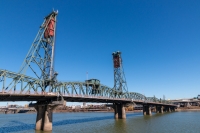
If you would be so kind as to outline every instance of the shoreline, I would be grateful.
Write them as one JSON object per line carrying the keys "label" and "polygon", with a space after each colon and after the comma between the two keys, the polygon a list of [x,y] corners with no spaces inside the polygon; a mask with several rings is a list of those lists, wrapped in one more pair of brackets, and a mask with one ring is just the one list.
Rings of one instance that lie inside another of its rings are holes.
{"label": "shoreline", "polygon": [[179,112],[184,111],[200,111],[200,109],[177,109],[175,110]]}
{"label": "shoreline", "polygon": [[[114,110],[102,111],[78,111],[64,110],[56,110],[52,112],[55,113],[96,113],[94,112],[99,113],[107,113],[114,112]],[[177,108],[175,112],[190,112],[188,111],[195,112],[199,112],[200,110],[200,108]],[[132,113],[143,112],[143,110],[135,110],[131,111],[126,111],[126,113]],[[29,111],[31,112],[26,112],[25,114],[34,114],[38,112],[36,111]],[[5,114],[4,112],[0,112],[0,114]],[[7,113],[10,114],[16,114],[14,113]],[[21,114],[21,113],[15,113],[17,114]],[[25,113],[22,113],[23,115]],[[154,112],[153,110],[152,112]]]}

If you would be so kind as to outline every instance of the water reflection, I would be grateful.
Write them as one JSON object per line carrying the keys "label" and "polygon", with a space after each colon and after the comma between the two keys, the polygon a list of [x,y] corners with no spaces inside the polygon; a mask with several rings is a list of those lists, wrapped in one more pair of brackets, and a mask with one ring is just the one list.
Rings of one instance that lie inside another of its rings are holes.
{"label": "water reflection", "polygon": [[35,130],[35,133],[52,133],[52,131],[45,131]]}
{"label": "water reflection", "polygon": [[127,132],[126,121],[126,119],[116,119],[114,125],[114,129],[115,131],[113,132],[118,133],[123,133],[121,132],[126,133]]}
{"label": "water reflection", "polygon": [[[10,116],[10,119],[14,119],[10,121],[7,120],[5,124],[4,125],[0,127],[0,133],[3,132],[18,132],[28,130],[34,130],[35,128],[35,124],[29,124],[25,122],[22,122],[18,120],[15,120],[16,119],[12,116]],[[107,116],[103,116],[100,114],[98,114],[102,117],[88,117],[80,119],[67,119],[53,122],[53,127],[55,126],[59,126],[71,124],[75,124],[82,123],[98,121],[112,119],[114,119],[112,114],[111,114]],[[126,124],[125,125],[126,120],[117,120],[115,124],[115,127],[119,127],[124,128]],[[138,115],[135,113],[133,114],[127,114],[127,117],[130,117],[134,115]],[[20,115],[20,117],[24,118],[26,117],[27,119],[27,114],[23,114],[25,115]],[[35,131],[35,133],[43,133],[45,132],[39,131]],[[4,117],[7,117],[3,115],[1,115]],[[67,114],[63,114],[63,116],[65,115]],[[47,132],[50,133],[52,132]],[[75,113],[74,115],[76,115]]]}
{"label": "water reflection", "polygon": [[14,115],[7,116],[9,115],[0,115],[1,120],[0,123],[0,133],[16,132],[19,133],[30,133],[28,132],[37,133],[45,133],[64,132],[75,133],[79,132],[84,133],[108,133],[112,132],[119,133],[123,132],[124,133],[153,133],[160,132],[164,133],[175,132],[180,133],[178,132],[185,133],[191,132],[199,133],[200,129],[198,118],[200,117],[200,112],[176,112],[172,113],[154,114],[151,116],[145,116],[141,113],[127,113],[127,119],[113,119],[113,113],[59,113],[54,115],[53,130],[52,132],[35,131],[35,115],[28,114]]}
{"label": "water reflection", "polygon": [[9,132],[19,132],[20,131],[33,129],[35,126],[34,124],[22,124],[18,126],[11,126],[11,125],[7,127],[1,127],[0,129],[0,133]]}
{"label": "water reflection", "polygon": [[[7,123],[14,123],[18,125],[10,124],[3,127],[0,127],[0,133],[3,132],[17,132],[27,130],[35,129],[35,124],[28,124],[15,120],[14,121],[10,121]],[[89,122],[104,120],[110,119],[114,119],[112,114],[112,116],[95,117],[80,119],[69,119],[53,122],[53,126],[60,126],[70,124],[75,124]],[[125,121],[127,120],[121,120],[121,119],[116,121],[116,127],[121,127],[122,129],[125,125]],[[45,133],[42,131],[35,131],[35,133]],[[129,117],[137,114],[128,114],[127,117]],[[48,132],[46,133],[50,133],[52,132]],[[15,126],[10,126],[13,125]]]}

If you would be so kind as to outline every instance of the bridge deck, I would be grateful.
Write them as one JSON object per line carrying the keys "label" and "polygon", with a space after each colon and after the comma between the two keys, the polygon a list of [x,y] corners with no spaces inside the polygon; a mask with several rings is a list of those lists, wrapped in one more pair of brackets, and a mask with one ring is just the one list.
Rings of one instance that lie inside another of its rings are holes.
{"label": "bridge deck", "polygon": [[[63,95],[64,100],[71,102],[89,102],[106,103],[131,103],[133,102],[137,104],[141,104],[158,105],[175,106],[177,105],[171,104],[166,104],[157,102],[153,102],[141,100],[134,100],[122,98],[113,98],[97,96],[85,95]],[[56,95],[52,95],[32,94],[0,94],[0,101],[56,101],[58,97]]]}

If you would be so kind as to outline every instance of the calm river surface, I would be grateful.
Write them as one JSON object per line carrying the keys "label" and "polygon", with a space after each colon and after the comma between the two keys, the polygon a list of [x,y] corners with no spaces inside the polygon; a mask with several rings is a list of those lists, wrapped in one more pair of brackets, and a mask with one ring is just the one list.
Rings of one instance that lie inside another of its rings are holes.
{"label": "calm river surface", "polygon": [[[115,120],[113,117],[113,113],[84,113],[53,113],[53,132],[45,132],[46,133],[104,133],[200,133],[200,112],[176,112],[160,114],[154,114],[151,116],[145,116],[141,113],[127,113],[127,120]],[[21,133],[44,133],[44,132],[36,131],[34,130],[36,117],[36,114],[0,114],[0,133],[14,132]]]}

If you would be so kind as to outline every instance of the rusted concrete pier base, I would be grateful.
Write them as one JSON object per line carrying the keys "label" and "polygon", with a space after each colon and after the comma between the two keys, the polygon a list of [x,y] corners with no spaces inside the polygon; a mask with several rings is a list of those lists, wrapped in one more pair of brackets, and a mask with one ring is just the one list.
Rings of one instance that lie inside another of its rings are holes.
{"label": "rusted concrete pier base", "polygon": [[165,107],[165,112],[171,112],[171,108],[168,106]]}
{"label": "rusted concrete pier base", "polygon": [[125,105],[121,103],[113,103],[114,113],[114,118],[117,119],[126,119]]}
{"label": "rusted concrete pier base", "polygon": [[57,106],[62,105],[63,105],[64,102],[62,101],[54,101],[56,102],[46,103],[41,103],[29,104],[29,107],[34,107],[37,111],[36,123],[35,128],[36,130],[51,131],[52,131],[52,125],[53,119],[52,120],[53,113],[53,111]]}
{"label": "rusted concrete pier base", "polygon": [[56,105],[36,105],[35,108],[37,111],[36,125],[35,128],[36,130],[51,131],[52,129],[52,118],[53,110],[58,106]]}
{"label": "rusted concrete pier base", "polygon": [[163,106],[156,106],[156,112],[159,113],[163,113]]}
{"label": "rusted concrete pier base", "polygon": [[151,107],[148,105],[143,105],[143,115],[151,115],[152,114],[151,111]]}
{"label": "rusted concrete pier base", "polygon": [[176,110],[176,108],[174,107],[170,107],[171,112],[177,111]]}

